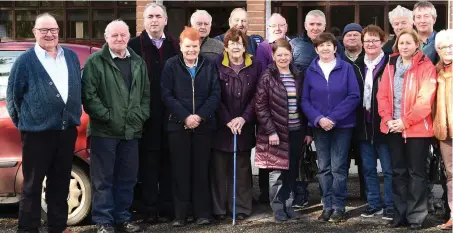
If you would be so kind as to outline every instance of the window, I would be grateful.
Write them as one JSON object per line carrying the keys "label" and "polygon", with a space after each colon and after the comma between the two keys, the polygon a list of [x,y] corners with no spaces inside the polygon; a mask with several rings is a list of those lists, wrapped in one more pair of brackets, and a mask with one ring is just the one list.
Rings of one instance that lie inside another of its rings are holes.
{"label": "window", "polygon": [[[298,24],[304,22],[297,22],[298,7],[293,7],[289,6],[287,7],[283,7],[281,8],[282,12],[282,16],[283,14],[287,20],[288,27],[287,36],[291,38],[292,38],[298,35]],[[289,19],[296,19],[290,21]]]}
{"label": "window", "polygon": [[34,38],[32,31],[37,14],[37,11],[29,10],[17,10],[16,13],[16,38]]}
{"label": "window", "polygon": [[13,63],[14,63],[19,56],[19,55],[23,53],[25,51],[0,51],[0,101],[2,101],[6,99],[6,92],[8,80]]}
{"label": "window", "polygon": [[129,31],[131,35],[131,38],[135,37],[136,33],[136,9],[134,8],[120,8],[119,11],[119,18],[123,20],[129,27]]}
{"label": "window", "polygon": [[[354,22],[355,8],[355,6],[332,6],[331,9],[331,24],[330,26],[331,30],[336,31],[335,36],[340,37],[341,39],[343,31],[343,30],[346,25]],[[340,32],[338,35],[338,31]]]}
{"label": "window", "polygon": [[379,26],[383,31],[384,29],[384,17],[389,17],[385,15],[384,14],[384,6],[360,6],[360,24],[364,27],[365,27],[371,24]]}
{"label": "window", "polygon": [[89,39],[88,24],[88,9],[83,9],[79,10],[68,10],[67,12],[68,22],[66,26],[67,28],[67,36],[68,38],[81,39]]}
{"label": "window", "polygon": [[0,39],[3,38],[8,38],[12,37],[12,22],[13,18],[11,9],[6,11],[0,11]]}
{"label": "window", "polygon": [[112,9],[100,9],[98,10],[93,10],[92,13],[93,23],[92,38],[99,39],[103,39],[106,26],[114,19],[114,14]]}

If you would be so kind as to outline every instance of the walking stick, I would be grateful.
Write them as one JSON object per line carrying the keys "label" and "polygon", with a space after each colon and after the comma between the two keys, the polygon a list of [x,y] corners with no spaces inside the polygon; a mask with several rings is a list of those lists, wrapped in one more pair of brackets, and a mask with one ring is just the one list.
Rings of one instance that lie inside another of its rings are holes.
{"label": "walking stick", "polygon": [[232,215],[233,223],[231,224],[235,225],[236,221],[236,162],[237,144],[237,134],[234,134],[233,142],[234,144],[234,150],[233,167],[233,217]]}

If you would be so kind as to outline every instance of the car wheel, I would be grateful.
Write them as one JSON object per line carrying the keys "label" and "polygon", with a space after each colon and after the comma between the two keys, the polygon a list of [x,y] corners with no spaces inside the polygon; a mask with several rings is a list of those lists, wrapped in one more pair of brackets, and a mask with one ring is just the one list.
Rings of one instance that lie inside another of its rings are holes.
{"label": "car wheel", "polygon": [[[75,225],[81,222],[89,215],[91,208],[91,202],[92,192],[91,183],[88,175],[86,171],[77,165],[73,164],[71,174],[71,178],[69,188],[69,192],[67,200],[68,204],[68,216],[67,225]],[[46,188],[46,177],[43,182],[43,186],[41,200],[41,213],[42,218],[46,223],[47,219],[47,215]]]}

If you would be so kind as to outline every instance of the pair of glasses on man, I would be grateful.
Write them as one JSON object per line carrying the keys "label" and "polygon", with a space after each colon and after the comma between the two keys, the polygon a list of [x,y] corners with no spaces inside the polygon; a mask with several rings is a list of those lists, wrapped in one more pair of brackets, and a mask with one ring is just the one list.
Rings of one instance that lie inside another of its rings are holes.
{"label": "pair of glasses on man", "polygon": [[59,32],[59,28],[33,28],[39,31],[40,33],[45,35],[46,34],[50,31],[52,35],[53,34],[58,34]]}

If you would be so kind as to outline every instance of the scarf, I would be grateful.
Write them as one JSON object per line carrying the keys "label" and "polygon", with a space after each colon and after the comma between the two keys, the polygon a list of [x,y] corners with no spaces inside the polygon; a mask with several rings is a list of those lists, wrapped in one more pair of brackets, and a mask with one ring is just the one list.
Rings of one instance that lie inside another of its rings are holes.
{"label": "scarf", "polygon": [[380,62],[384,56],[384,53],[381,49],[381,52],[375,60],[371,61],[365,53],[364,60],[365,64],[367,68],[367,69],[364,86],[364,90],[363,107],[368,111],[370,111],[371,107],[371,103],[373,86],[373,72],[376,67]]}

